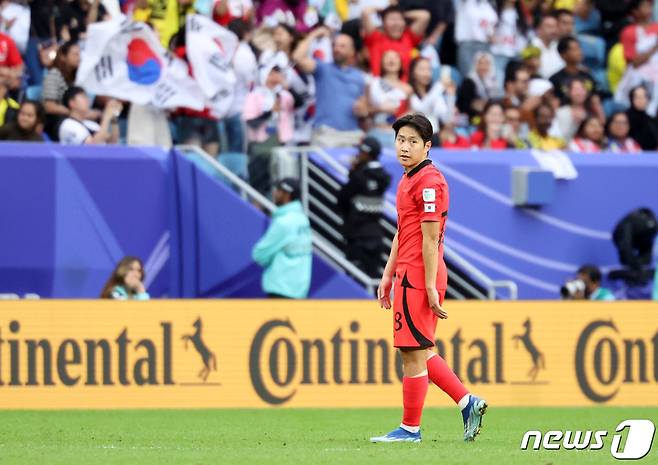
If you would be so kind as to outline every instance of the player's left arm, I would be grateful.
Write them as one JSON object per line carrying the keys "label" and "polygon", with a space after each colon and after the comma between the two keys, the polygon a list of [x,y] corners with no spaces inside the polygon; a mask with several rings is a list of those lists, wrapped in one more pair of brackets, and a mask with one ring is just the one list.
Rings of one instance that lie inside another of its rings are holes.
{"label": "player's left arm", "polygon": [[441,308],[438,292],[436,288],[436,282],[438,270],[440,231],[440,221],[426,221],[421,223],[422,237],[423,235],[422,246],[422,251],[425,275],[425,287],[428,297],[429,306],[432,310],[439,318],[444,319],[448,317],[447,312]]}

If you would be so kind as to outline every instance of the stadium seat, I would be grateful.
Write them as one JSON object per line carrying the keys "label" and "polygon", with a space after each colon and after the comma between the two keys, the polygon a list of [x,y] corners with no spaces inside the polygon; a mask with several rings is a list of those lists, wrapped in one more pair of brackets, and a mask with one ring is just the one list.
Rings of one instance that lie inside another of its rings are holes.
{"label": "stadium seat", "polygon": [[218,160],[223,166],[227,168],[233,173],[238,176],[243,180],[248,181],[249,177],[248,170],[248,158],[246,154],[240,153],[228,152],[226,153],[221,153],[218,158]]}
{"label": "stadium seat", "polygon": [[597,69],[591,69],[591,73],[595,80],[599,90],[603,91],[608,92],[610,88],[608,81],[607,70],[599,68]]}
{"label": "stadium seat", "polygon": [[25,90],[25,95],[28,100],[41,101],[42,86],[40,85],[35,85],[31,86],[28,86]]}
{"label": "stadium seat", "polygon": [[601,26],[601,16],[600,12],[596,9],[592,9],[587,19],[582,19],[576,15],[574,15],[574,27],[576,34],[591,33],[595,34],[600,30]]}
{"label": "stadium seat", "polygon": [[586,34],[579,34],[577,37],[583,52],[583,64],[592,70],[605,69],[606,51],[606,46],[605,41],[601,38]]}

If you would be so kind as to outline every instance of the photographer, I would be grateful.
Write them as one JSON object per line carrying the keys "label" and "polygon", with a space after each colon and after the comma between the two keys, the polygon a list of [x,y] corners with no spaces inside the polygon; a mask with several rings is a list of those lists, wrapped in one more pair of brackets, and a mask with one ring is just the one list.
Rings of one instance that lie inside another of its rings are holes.
{"label": "photographer", "polygon": [[576,279],[567,282],[562,286],[561,291],[562,298],[566,300],[580,300],[603,301],[614,301],[615,297],[610,290],[601,286],[602,274],[598,267],[591,265],[584,265],[579,268]]}

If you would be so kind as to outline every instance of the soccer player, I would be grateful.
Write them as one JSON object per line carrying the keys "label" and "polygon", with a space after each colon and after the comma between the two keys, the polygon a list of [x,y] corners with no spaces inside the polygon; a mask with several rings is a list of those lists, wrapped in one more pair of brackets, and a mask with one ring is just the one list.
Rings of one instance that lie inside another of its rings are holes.
{"label": "soccer player", "polygon": [[431,145],[432,125],[424,115],[417,113],[401,117],[394,123],[396,155],[405,172],[398,186],[397,195],[398,228],[378,291],[378,297],[381,307],[391,309],[390,293],[394,276],[395,282],[393,312],[394,346],[400,349],[403,363],[403,418],[400,427],[383,436],[370,438],[372,442],[421,442],[420,424],[423,406],[428,388],[428,379],[448,394],[461,409],[464,425],[464,441],[473,441],[479,432],[487,405],[485,401],[471,394],[442,358],[432,350],[437,320],[449,317],[442,306],[447,284],[447,271],[443,258],[443,242],[448,210],[448,186],[443,176],[428,157]]}

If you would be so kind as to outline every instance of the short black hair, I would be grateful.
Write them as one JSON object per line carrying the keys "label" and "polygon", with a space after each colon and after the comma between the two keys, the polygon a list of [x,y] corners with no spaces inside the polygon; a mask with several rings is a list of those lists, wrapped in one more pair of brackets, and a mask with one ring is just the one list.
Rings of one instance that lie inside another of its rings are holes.
{"label": "short black hair", "polygon": [[396,121],[392,126],[395,132],[396,138],[400,129],[406,126],[411,126],[419,133],[424,143],[426,143],[431,140],[433,132],[433,128],[431,123],[427,117],[421,113],[414,113],[403,116]]}
{"label": "short black hair", "polygon": [[504,85],[517,80],[517,75],[520,71],[524,71],[529,73],[528,67],[522,62],[513,60],[508,63],[505,69],[504,81]]}
{"label": "short black hair", "polygon": [[392,5],[387,7],[380,12],[380,17],[381,17],[383,21],[385,17],[389,14],[394,13],[398,13],[404,16],[404,10],[400,7],[396,5]]}
{"label": "short black hair", "polygon": [[593,265],[582,265],[578,270],[577,274],[581,274],[585,275],[589,278],[592,283],[600,283],[602,278],[602,274],[600,270],[597,266]]}
{"label": "short black hair", "polygon": [[554,11],[554,15],[556,19],[564,15],[574,16],[573,12],[567,9],[562,8]]}
{"label": "short black hair", "polygon": [[573,42],[578,43],[577,39],[572,36],[568,36],[562,38],[558,41],[557,50],[559,54],[561,56],[565,54]]}
{"label": "short black hair", "polygon": [[62,104],[66,107],[68,108],[69,106],[70,101],[74,99],[77,95],[86,93],[86,91],[81,87],[76,86],[72,86],[67,89],[64,93],[63,97],[62,98]]}
{"label": "short black hair", "polygon": [[244,40],[244,38],[249,31],[250,27],[247,22],[240,18],[237,18],[230,21],[227,28],[237,36],[240,41]]}

